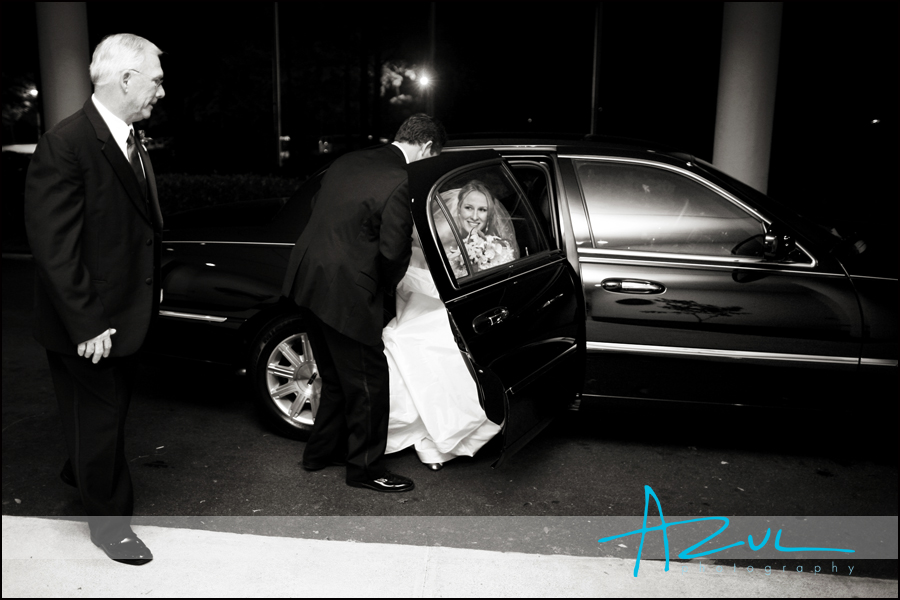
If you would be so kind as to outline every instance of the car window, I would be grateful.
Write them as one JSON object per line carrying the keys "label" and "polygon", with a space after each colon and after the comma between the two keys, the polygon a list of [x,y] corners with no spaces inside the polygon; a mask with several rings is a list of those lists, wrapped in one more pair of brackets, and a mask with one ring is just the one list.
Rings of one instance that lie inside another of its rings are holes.
{"label": "car window", "polygon": [[720,256],[762,256],[765,227],[763,223],[736,204],[702,184],[680,174],[651,166],[593,161],[576,161],[576,170],[589,213],[594,247],[600,249]]}
{"label": "car window", "polygon": [[461,279],[511,263],[547,249],[547,245],[526,197],[509,172],[498,164],[455,173],[436,186],[430,205],[434,235],[443,251],[455,277]]}
{"label": "car window", "polygon": [[534,163],[514,162],[511,167],[524,192],[531,206],[537,222],[546,239],[552,243],[556,243],[553,226],[553,203],[551,195],[552,191],[546,165]]}

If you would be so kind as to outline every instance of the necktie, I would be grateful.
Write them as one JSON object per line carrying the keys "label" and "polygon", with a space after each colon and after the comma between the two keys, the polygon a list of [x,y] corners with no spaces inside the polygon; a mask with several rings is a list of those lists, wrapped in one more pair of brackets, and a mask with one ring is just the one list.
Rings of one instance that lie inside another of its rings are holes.
{"label": "necktie", "polygon": [[136,146],[133,131],[131,130],[127,139],[128,158],[132,168],[136,176],[142,193],[145,199],[147,198],[147,183],[141,163],[139,153]]}

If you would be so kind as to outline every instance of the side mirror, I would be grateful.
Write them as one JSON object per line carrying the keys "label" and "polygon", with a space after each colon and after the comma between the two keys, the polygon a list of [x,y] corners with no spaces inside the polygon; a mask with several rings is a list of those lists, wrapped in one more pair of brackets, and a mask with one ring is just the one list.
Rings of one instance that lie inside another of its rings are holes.
{"label": "side mirror", "polygon": [[780,262],[786,258],[796,246],[792,236],[774,231],[770,231],[766,233],[764,243],[764,256],[765,260],[773,262]]}

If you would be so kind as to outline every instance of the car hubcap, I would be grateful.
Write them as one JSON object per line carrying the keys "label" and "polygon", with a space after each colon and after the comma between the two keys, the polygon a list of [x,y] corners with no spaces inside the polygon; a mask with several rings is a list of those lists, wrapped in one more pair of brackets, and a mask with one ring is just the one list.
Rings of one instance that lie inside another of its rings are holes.
{"label": "car hubcap", "polygon": [[321,393],[321,379],[317,377],[310,386],[309,381],[318,372],[307,334],[300,333],[291,336],[280,343],[272,352],[267,362],[266,373],[266,383],[269,394],[275,407],[290,418],[291,406],[296,400],[301,399],[298,414],[292,418],[294,422],[307,425],[313,424]]}

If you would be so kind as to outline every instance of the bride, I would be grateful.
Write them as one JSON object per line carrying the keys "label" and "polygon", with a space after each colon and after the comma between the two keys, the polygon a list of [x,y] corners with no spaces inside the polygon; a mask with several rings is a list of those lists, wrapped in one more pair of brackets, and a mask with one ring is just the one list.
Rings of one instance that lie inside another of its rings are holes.
{"label": "bride", "polygon": [[[480,404],[477,387],[454,339],[446,309],[438,294],[421,249],[414,241],[409,268],[396,289],[397,314],[383,330],[383,340],[390,370],[390,415],[386,455],[413,445],[421,461],[435,471],[457,456],[472,456],[501,430],[501,426],[489,420]],[[439,236],[452,263],[456,252],[462,272],[454,271],[458,277],[469,273],[452,228],[456,228],[466,250],[472,270],[477,271],[508,262],[519,255],[509,215],[483,183],[474,179],[460,189],[444,192],[441,196],[453,226],[438,206],[434,216]],[[485,245],[503,247],[485,262]]]}

